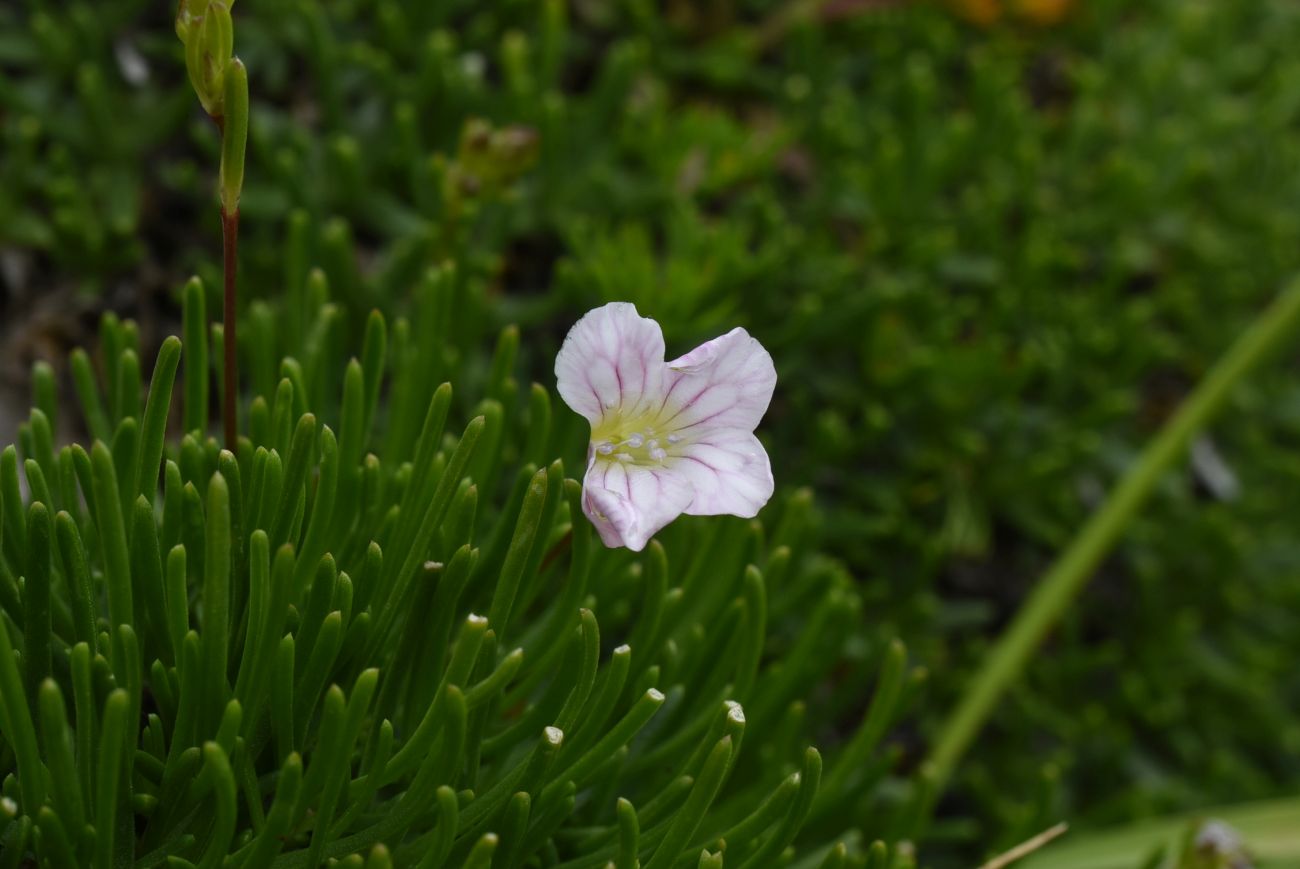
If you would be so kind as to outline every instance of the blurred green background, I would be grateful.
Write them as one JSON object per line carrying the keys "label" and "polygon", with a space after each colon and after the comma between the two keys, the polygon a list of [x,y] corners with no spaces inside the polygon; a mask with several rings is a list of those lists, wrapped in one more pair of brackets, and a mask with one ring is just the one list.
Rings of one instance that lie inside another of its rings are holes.
{"label": "blurred green background", "polygon": [[[849,566],[867,603],[860,616],[863,647],[900,635],[932,678],[900,730],[901,771],[913,770],[986,649],[1049,563],[1175,406],[1300,263],[1300,5],[1267,2],[967,0],[951,5],[893,0],[499,0],[495,1],[239,0],[235,49],[249,67],[253,110],[241,229],[245,338],[289,353],[305,336],[258,333],[257,301],[305,292],[307,268],[321,266],[341,307],[330,340],[354,339],[370,307],[404,313],[426,268],[457,262],[459,325],[444,354],[457,382],[482,383],[499,327],[519,323],[525,369],[546,385],[559,339],[581,312],[609,300],[628,300],[663,324],[671,353],[741,324],[771,349],[782,381],[763,429],[780,487],[812,489],[820,548]],[[1300,389],[1293,352],[1246,385],[1150,505],[996,715],[939,806],[930,837],[957,855],[1013,843],[1064,817],[1079,829],[1290,792],[1300,783],[1300,538]],[[108,308],[140,321],[146,358],[178,321],[177,291],[192,272],[219,288],[216,136],[190,89],[166,2],[17,0],[0,5],[0,438],[10,442],[32,364],[93,340],[98,313]],[[586,432],[570,420],[574,459]]]}

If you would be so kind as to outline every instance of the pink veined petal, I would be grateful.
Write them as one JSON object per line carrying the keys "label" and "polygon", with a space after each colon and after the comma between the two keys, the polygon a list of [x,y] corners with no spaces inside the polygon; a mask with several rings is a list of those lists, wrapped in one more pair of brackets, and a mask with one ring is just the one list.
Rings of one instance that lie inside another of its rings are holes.
{"label": "pink veined petal", "polygon": [[685,512],[691,515],[711,515],[728,514],[746,518],[754,517],[772,496],[774,481],[768,455],[756,437],[747,431],[731,430],[713,432],[704,438],[684,444],[668,462],[674,473],[689,481],[696,494]]}
{"label": "pink veined petal", "polygon": [[610,411],[630,415],[643,406],[660,404],[663,389],[665,346],[661,329],[654,320],[640,316],[631,303],[611,303],[586,313],[570,330],[556,358],[555,371],[560,395],[568,405],[595,425]]}
{"label": "pink veined petal", "polygon": [[773,360],[762,344],[740,327],[724,335],[705,343],[683,356],[668,363],[669,372],[665,380],[664,411],[658,420],[664,431],[676,431],[691,440],[713,430],[737,429],[752,433],[770,404],[777,378]]}
{"label": "pink veined petal", "polygon": [[593,523],[606,547],[623,547],[639,552],[654,534],[680,515],[690,505],[695,494],[689,482],[667,468],[640,466],[615,460],[594,462],[589,465],[583,484],[583,512]]}

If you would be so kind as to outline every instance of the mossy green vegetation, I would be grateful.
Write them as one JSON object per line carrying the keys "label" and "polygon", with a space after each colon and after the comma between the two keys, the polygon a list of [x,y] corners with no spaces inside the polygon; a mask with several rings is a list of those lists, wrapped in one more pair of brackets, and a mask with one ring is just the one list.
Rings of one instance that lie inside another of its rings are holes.
{"label": "mossy green vegetation", "polygon": [[[1292,369],[1265,371],[1228,395],[1221,419],[1159,481],[1090,585],[1000,702],[929,818],[923,763],[995,643],[1043,574],[1235,337],[1296,270],[1300,14],[1287,4],[1093,0],[1048,29],[1015,19],[977,28],[934,3],[676,2],[240,0],[232,15],[251,93],[240,252],[240,432],[253,451],[224,458],[209,436],[220,421],[220,232],[215,199],[221,140],[195,99],[169,15],[147,0],[66,3],[0,3],[0,373],[35,406],[0,469],[1,620],[15,648],[50,649],[14,663],[32,729],[0,727],[6,796],[41,807],[0,827],[0,864],[71,829],[64,866],[94,861],[77,835],[113,795],[98,766],[139,792],[143,830],[118,829],[109,847],[149,836],[148,759],[116,772],[98,751],[110,724],[167,767],[176,721],[130,717],[180,687],[191,628],[200,666],[226,670],[229,696],[208,695],[180,748],[197,793],[151,795],[205,814],[182,858],[198,864],[229,821],[231,847],[272,820],[295,830],[279,856],[313,847],[315,813],[332,800],[336,843],[372,826],[419,772],[382,786],[367,774],[384,751],[397,758],[417,723],[393,716],[413,698],[384,680],[403,651],[363,646],[352,666],[323,659],[368,609],[402,645],[405,611],[359,606],[370,537],[407,542],[382,601],[447,609],[423,561],[455,564],[446,536],[479,547],[434,668],[397,677],[437,691],[468,613],[509,618],[504,643],[458,688],[508,697],[477,725],[484,741],[521,718],[543,726],[565,706],[523,639],[551,624],[574,552],[559,531],[578,524],[562,483],[530,503],[528,465],[580,479],[585,427],[551,398],[553,351],[577,315],[607,300],[632,300],[686,348],[736,324],[771,348],[782,381],[762,432],[781,492],[760,522],[681,523],[665,533],[661,619],[673,620],[674,589],[711,595],[653,654],[637,640],[654,560],[592,549],[589,589],[570,605],[567,643],[584,642],[584,606],[601,631],[596,680],[676,675],[690,701],[659,679],[666,703],[627,746],[628,790],[574,790],[574,808],[551,837],[561,855],[616,847],[615,866],[671,832],[668,813],[695,793],[642,775],[637,756],[685,762],[654,729],[680,703],[721,712],[722,685],[741,691],[747,732],[698,830],[673,829],[703,866],[745,860],[708,837],[758,811],[743,833],[778,827],[807,743],[825,751],[821,790],[784,861],[857,865],[905,864],[915,835],[925,864],[969,866],[1066,818],[1076,843],[1092,828],[1294,792],[1300,765],[1293,663],[1299,651],[1297,402]],[[513,788],[477,840],[441,837],[477,825],[461,766],[402,835],[348,863],[405,864],[416,831],[462,864],[522,862],[529,828],[569,798]],[[253,518],[265,532],[272,592],[279,547],[297,543],[283,625],[255,667],[279,705],[252,710],[244,658],[254,587]],[[346,740],[349,708],[362,717],[344,784],[330,777],[305,817],[277,785],[307,774],[319,738]],[[724,653],[752,612],[749,564],[769,599],[759,669],[685,678],[692,665]],[[238,731],[277,724],[303,767],[285,767],[273,735],[256,756],[261,818],[244,788],[240,749],[218,731],[228,698],[242,697]],[[484,419],[437,531],[424,539],[419,521],[456,451],[453,437],[422,440],[431,406],[454,437]],[[210,483],[220,470],[231,509],[229,571],[209,567]],[[516,525],[528,505],[539,508],[536,543],[504,573]],[[34,757],[63,782],[69,757],[82,790],[64,795],[21,773]],[[217,812],[221,760],[216,741],[237,782],[234,820]],[[516,747],[480,758],[489,787],[516,766]],[[722,736],[695,730],[689,751],[701,770]],[[340,519],[310,533],[323,482]],[[124,624],[137,634],[138,676],[121,669]],[[928,677],[924,694],[893,650],[899,638]],[[367,710],[351,706],[367,667],[380,670]],[[208,629],[203,595],[224,596],[230,609]],[[283,703],[317,691],[310,714]],[[872,691],[898,694],[884,719]],[[315,590],[326,551],[337,574]],[[346,713],[325,735],[325,708]],[[328,472],[328,425],[339,459]]]}
{"label": "mossy green vegetation", "polygon": [[[890,766],[881,739],[914,698],[923,674],[907,668],[902,643],[860,631],[861,600],[843,569],[807,551],[809,498],[795,494],[767,520],[681,523],[639,555],[601,547],[579,507],[580,487],[551,456],[550,392],[519,389],[508,357],[517,333],[505,333],[485,398],[467,402],[448,384],[432,387],[416,347],[388,339],[386,320],[375,312],[357,358],[322,352],[310,367],[285,357],[272,393],[250,395],[236,451],[224,450],[200,428],[169,445],[161,437],[178,375],[182,405],[209,400],[179,339],[164,341],[147,388],[141,385],[131,324],[111,319],[104,328],[120,355],[100,360],[105,379],[123,384],[111,403],[92,374],[88,405],[103,411],[112,441],[52,450],[47,415],[37,408],[2,458],[0,674],[7,856],[29,854],[49,866],[312,866],[351,855],[381,866],[678,866],[724,852],[730,865],[761,867],[789,857],[814,866],[875,840],[894,842],[916,818],[916,800],[875,792]],[[873,680],[880,686],[848,746],[835,736],[824,775],[818,724],[869,698]],[[338,399],[321,409],[308,401],[326,371],[344,371]],[[410,397],[378,412],[381,392]],[[857,804],[877,807],[864,825],[850,809]],[[396,430],[415,434],[377,455]],[[853,687],[818,697],[809,685]],[[328,304],[316,310],[312,328],[333,315]],[[836,674],[851,646],[856,664]]]}

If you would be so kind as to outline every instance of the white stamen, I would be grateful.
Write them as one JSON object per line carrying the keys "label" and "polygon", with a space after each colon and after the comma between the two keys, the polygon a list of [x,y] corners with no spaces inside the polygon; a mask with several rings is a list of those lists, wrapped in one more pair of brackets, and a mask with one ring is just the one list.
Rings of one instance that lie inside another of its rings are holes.
{"label": "white stamen", "polygon": [[642,434],[638,432],[633,432],[628,438],[625,443],[628,446],[634,449],[638,449],[642,447],[644,443],[644,438]]}
{"label": "white stamen", "polygon": [[602,442],[596,446],[596,452],[601,455],[610,455],[614,449],[613,445],[607,442]]}
{"label": "white stamen", "polygon": [[662,461],[666,459],[668,453],[663,448],[655,447],[650,450],[650,457],[656,461]]}
{"label": "white stamen", "polygon": [[615,457],[622,461],[631,461],[635,458],[632,454],[625,451],[620,451],[622,452],[617,453]]}
{"label": "white stamen", "polygon": [[681,436],[676,434],[670,434],[667,438],[668,444],[676,444],[682,440]]}
{"label": "white stamen", "polygon": [[652,450],[659,446],[659,441],[653,438],[647,441],[646,446]]}

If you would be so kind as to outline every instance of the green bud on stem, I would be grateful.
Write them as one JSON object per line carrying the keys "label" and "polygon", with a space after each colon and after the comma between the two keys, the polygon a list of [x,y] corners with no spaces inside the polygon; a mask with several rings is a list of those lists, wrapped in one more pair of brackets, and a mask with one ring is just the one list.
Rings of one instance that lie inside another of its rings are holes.
{"label": "green bud on stem", "polygon": [[181,8],[176,20],[176,30],[185,45],[186,68],[192,84],[206,112],[215,119],[224,115],[224,79],[233,51],[233,25],[228,4],[215,0],[189,0]]}
{"label": "green bud on stem", "polygon": [[220,195],[223,212],[231,216],[237,211],[244,178],[245,155],[248,129],[249,99],[247,72],[242,62],[237,58],[232,58],[226,71],[224,87],[224,104],[225,108],[220,169]]}

